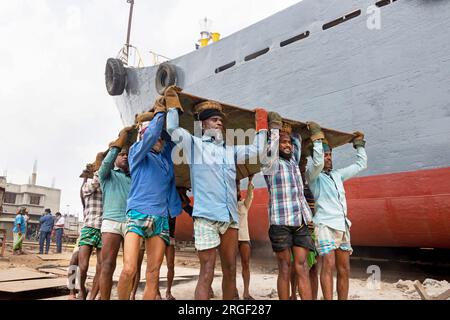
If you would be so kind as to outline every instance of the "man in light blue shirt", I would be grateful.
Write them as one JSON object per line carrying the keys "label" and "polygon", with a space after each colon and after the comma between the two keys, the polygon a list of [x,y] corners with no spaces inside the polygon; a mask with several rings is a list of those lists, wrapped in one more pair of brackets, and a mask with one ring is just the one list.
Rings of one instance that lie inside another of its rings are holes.
{"label": "man in light blue shirt", "polygon": [[230,300],[234,298],[236,285],[236,261],[238,238],[239,219],[237,205],[236,182],[236,163],[242,163],[247,159],[254,158],[264,150],[268,126],[267,111],[263,109],[256,109],[256,135],[253,144],[248,146],[240,145],[226,145],[224,141],[224,124],[225,116],[222,110],[222,105],[213,101],[205,101],[196,105],[194,109],[197,125],[201,123],[201,136],[193,136],[186,130],[179,126],[179,111],[181,107],[176,95],[168,91],[166,95],[166,103],[168,108],[167,121],[167,129],[173,140],[182,148],[185,161],[189,164],[192,189],[195,201],[193,215],[194,223],[195,245],[198,252],[200,263],[200,273],[195,293],[195,300],[207,300],[214,275],[214,270],[216,255],[216,251],[218,247],[221,258],[223,277],[222,287],[224,300]]}
{"label": "man in light blue shirt", "polygon": [[350,262],[349,258],[352,251],[350,240],[350,229],[351,223],[347,216],[347,206],[343,182],[355,176],[367,167],[367,156],[365,150],[364,134],[355,131],[353,145],[357,152],[357,161],[350,166],[340,169],[333,169],[332,158],[332,151],[324,137],[320,127],[315,123],[309,123],[311,135],[316,137],[313,142],[312,166],[308,167],[306,174],[310,189],[313,193],[316,202],[314,219],[316,240],[316,248],[319,254],[323,259],[321,274],[321,280],[323,295],[326,300],[331,300],[333,295],[333,267],[337,268],[338,300],[346,300],[348,296],[349,284]]}

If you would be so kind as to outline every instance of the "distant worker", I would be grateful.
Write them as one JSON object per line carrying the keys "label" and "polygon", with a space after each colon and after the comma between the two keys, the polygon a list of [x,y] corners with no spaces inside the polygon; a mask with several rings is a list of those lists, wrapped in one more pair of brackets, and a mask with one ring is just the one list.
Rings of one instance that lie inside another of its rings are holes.
{"label": "distant worker", "polygon": [[[184,187],[177,187],[177,190],[179,194],[182,205],[183,210],[192,218],[193,211],[193,207],[191,206],[190,199],[187,195],[187,193],[188,189]],[[215,297],[214,292],[211,285],[209,292],[209,297],[210,299]]]}
{"label": "distant worker", "polygon": [[[177,300],[172,294],[172,287],[175,274],[175,246],[176,242],[175,237],[176,217],[172,217],[174,218],[169,218],[169,231],[170,243],[166,246],[165,253],[165,257],[167,269],[167,283],[165,296],[167,300]],[[158,287],[158,292],[157,296],[161,297],[160,291]]]}
{"label": "distant worker", "polygon": [[76,241],[69,264],[69,266],[67,270],[67,274],[69,286],[69,291],[68,300],[77,300],[78,298],[77,293],[78,295],[78,291],[76,287],[77,279],[79,270],[78,265],[79,241],[80,237]]}
{"label": "distant worker", "polygon": [[[99,280],[101,272],[102,258],[102,240],[101,229],[103,213],[103,200],[101,187],[97,171],[99,168],[104,157],[104,153],[98,153],[95,164],[91,167],[88,173],[83,176],[83,183],[81,188],[81,192],[83,207],[83,226],[81,229],[78,245],[79,249],[78,254],[78,263],[80,274],[80,291],[78,299],[83,300],[94,300],[99,290]],[[88,273],[90,257],[95,247],[97,257],[96,270],[90,294],[88,295],[87,290],[85,285]]]}
{"label": "distant worker", "polygon": [[[243,283],[244,287],[243,298],[245,300],[255,300],[250,294],[249,290],[250,278],[250,264],[251,248],[251,244],[248,225],[248,212],[251,206],[253,199],[253,194],[254,186],[252,182],[253,175],[249,175],[248,180],[247,193],[245,199],[241,199],[240,182],[236,180],[237,190],[238,209],[239,217],[239,230],[238,235],[239,247],[239,251],[241,262]],[[236,298],[239,299],[239,295],[237,292]]]}
{"label": "distant worker", "polygon": [[[78,291],[76,287],[76,282],[79,270],[78,256],[79,250],[79,246],[80,234],[76,241],[72,254],[70,261],[67,275],[68,279],[69,287],[69,293],[68,300],[77,300]],[[83,187],[88,178],[92,178],[93,174],[92,173],[91,164],[88,164],[79,177],[84,179],[79,191],[80,198],[82,205],[83,213],[85,209],[85,203],[82,190]]]}
{"label": "distant worker", "polygon": [[166,248],[170,244],[169,219],[178,216],[181,212],[181,202],[176,190],[174,170],[171,154],[174,144],[163,128],[166,116],[166,107],[156,101],[152,119],[144,122],[139,134],[141,139],[131,146],[129,159],[131,174],[131,187],[127,204],[127,232],[124,245],[124,264],[118,285],[118,297],[122,300],[129,299],[133,281],[137,272],[141,241],[145,241],[147,260],[146,283],[143,296],[143,300],[154,300],[158,298],[160,269]]}
{"label": "distant worker", "polygon": [[167,270],[167,284],[165,296],[167,300],[176,300],[171,291],[174,279],[175,273],[175,246],[176,242],[175,237],[176,217],[171,217],[169,220],[169,232],[170,242],[168,246],[166,246],[165,255]]}
{"label": "distant worker", "polygon": [[[51,235],[53,228],[54,224],[54,220],[52,216],[51,211],[48,207],[47,210],[46,208],[44,214],[40,219],[40,225],[39,246],[39,254],[44,254],[42,253],[48,254],[49,252],[50,245],[51,241]],[[45,243],[45,253],[44,250],[44,241]]]}
{"label": "distant worker", "polygon": [[[309,276],[311,285],[312,293],[312,300],[318,300],[318,295],[319,281],[318,274],[320,263],[320,258],[318,254],[317,249],[313,250],[315,251],[310,251],[307,259],[307,263],[309,268]],[[314,196],[311,190],[310,190],[308,182],[306,180],[306,157],[305,159],[304,167],[301,166],[300,169],[304,185],[304,192],[305,198],[312,213],[314,219],[315,213],[315,201]],[[317,238],[315,234],[314,223],[310,223],[308,226],[313,241],[315,242]]]}
{"label": "distant worker", "polygon": [[201,122],[201,136],[192,136],[189,131],[179,126],[179,115],[182,109],[177,93],[173,87],[165,91],[165,99],[168,110],[167,121],[167,128],[174,140],[181,140],[179,145],[183,151],[184,157],[190,167],[192,186],[195,201],[193,216],[194,222],[195,244],[200,262],[200,272],[195,293],[195,300],[207,300],[210,296],[210,288],[213,281],[217,249],[219,249],[223,273],[222,286],[224,300],[231,300],[235,297],[236,283],[236,263],[238,247],[238,237],[239,219],[237,206],[236,183],[236,163],[243,163],[248,159],[255,159],[259,153],[264,152],[267,129],[267,111],[261,108],[256,109],[256,135],[252,145],[229,145],[225,144],[224,134],[225,130],[224,126],[225,116],[222,105],[214,101],[205,101],[198,104],[194,108],[196,120]]}
{"label": "distant worker", "polygon": [[23,254],[22,248],[23,240],[25,236],[26,230],[26,223],[24,217],[24,215],[26,211],[26,209],[22,207],[17,210],[17,214],[14,221],[13,232],[13,253],[14,255],[18,255]]}
{"label": "distant worker", "polygon": [[322,258],[322,262],[320,278],[323,295],[325,300],[333,300],[333,269],[337,269],[337,292],[339,300],[347,300],[349,291],[350,257],[352,250],[350,239],[350,229],[351,223],[347,216],[347,206],[343,182],[356,175],[367,167],[367,156],[365,150],[364,134],[355,131],[353,145],[357,152],[357,161],[350,166],[340,169],[333,169],[332,158],[332,151],[319,125],[312,122],[308,124],[313,144],[312,166],[308,167],[306,175],[311,190],[316,201],[316,207],[314,220],[316,240],[316,246],[319,254]]}
{"label": "distant worker", "polygon": [[24,207],[25,211],[24,215],[26,230],[24,235],[24,239],[28,239],[28,235],[29,231],[28,230],[29,222],[30,218],[28,210],[25,208]]}
{"label": "distant worker", "polygon": [[63,216],[62,216],[60,212],[55,213],[55,222],[54,227],[56,239],[56,253],[62,253],[62,238],[64,231],[65,220]]}
{"label": "distant worker", "polygon": [[[141,246],[140,248],[139,255],[137,265],[135,279],[134,277],[132,289],[130,296],[130,300],[136,300],[136,295],[140,284],[141,274],[142,265],[145,254],[145,242],[142,238],[141,242]],[[156,299],[159,300],[161,299]]]}
{"label": "distant worker", "polygon": [[[269,237],[278,262],[278,273],[277,288],[279,300],[289,300],[289,287],[291,266],[295,269],[301,300],[312,300],[311,286],[309,278],[309,271],[306,263],[309,252],[315,250],[313,241],[307,227],[312,221],[312,214],[304,195],[304,189],[298,164],[300,160],[301,146],[299,137],[292,133],[292,129],[289,124],[283,123],[280,114],[270,112],[269,117],[271,131],[270,146],[271,155],[278,153],[278,157],[272,156],[271,160],[263,170],[269,194]],[[294,257],[291,263],[291,252]]]}
{"label": "distant worker", "polygon": [[187,193],[188,189],[184,187],[177,187],[177,191],[179,195],[183,211],[184,210],[191,218],[193,213],[193,208],[190,203],[190,199],[187,195]]}
{"label": "distant worker", "polygon": [[[169,218],[169,226],[170,244],[166,248],[165,255],[167,270],[167,283],[165,296],[167,300],[176,300],[171,291],[175,274],[175,246],[176,242],[175,237],[176,221],[177,217]],[[177,187],[177,191],[180,198],[182,209],[192,218],[193,208],[190,204],[190,200],[186,193],[187,193],[187,188],[181,187]]]}
{"label": "distant worker", "polygon": [[120,131],[118,139],[111,143],[109,151],[102,163],[98,173],[100,183],[103,195],[103,217],[101,229],[102,237],[102,260],[100,280],[100,294],[102,300],[109,300],[113,283],[113,276],[116,266],[116,261],[120,247],[124,240],[127,231],[127,217],[126,212],[127,200],[131,184],[131,179],[128,162],[128,149],[130,146],[135,129],[132,127],[126,127]]}
{"label": "distant worker", "polygon": [[[317,301],[318,295],[319,280],[318,277],[319,259],[317,251],[309,251],[307,260],[307,264],[309,269],[309,276],[311,285],[312,293],[312,299]],[[304,195],[306,200],[308,204],[314,217],[315,209],[315,202],[314,197],[312,193],[306,180],[305,174],[307,162],[307,158],[302,155],[299,166],[304,186]],[[297,300],[297,279],[296,275],[295,268],[291,267],[291,300]],[[314,233],[314,225],[312,222],[308,227],[312,237],[313,241],[317,240]]]}

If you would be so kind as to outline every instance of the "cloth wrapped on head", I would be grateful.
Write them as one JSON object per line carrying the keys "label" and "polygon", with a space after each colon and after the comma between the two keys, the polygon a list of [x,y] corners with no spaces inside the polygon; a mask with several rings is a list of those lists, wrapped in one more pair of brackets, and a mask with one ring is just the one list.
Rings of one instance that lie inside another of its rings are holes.
{"label": "cloth wrapped on head", "polygon": [[202,121],[214,116],[219,116],[225,119],[225,114],[223,113],[223,109],[221,104],[217,102],[209,100],[205,101],[198,104],[194,107],[194,112],[197,120]]}
{"label": "cloth wrapped on head", "polygon": [[127,154],[128,156],[130,146],[124,146],[121,150],[119,154]]}
{"label": "cloth wrapped on head", "polygon": [[323,147],[323,151],[324,153],[328,152],[332,152],[332,150],[327,139],[323,139],[322,142]]}

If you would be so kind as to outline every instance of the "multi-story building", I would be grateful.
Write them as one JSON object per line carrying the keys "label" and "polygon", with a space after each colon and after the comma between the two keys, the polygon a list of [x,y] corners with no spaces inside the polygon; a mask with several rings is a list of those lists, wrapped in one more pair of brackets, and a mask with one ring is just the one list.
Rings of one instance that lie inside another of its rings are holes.
{"label": "multi-story building", "polygon": [[4,195],[6,187],[6,178],[0,176],[0,212],[4,211],[2,209]]}
{"label": "multi-story building", "polygon": [[60,210],[61,189],[59,189],[36,185],[36,173],[33,173],[30,183],[21,185],[7,182],[5,177],[0,177],[0,206],[2,210],[0,212],[0,229],[7,229],[7,239],[12,239],[12,228],[15,216],[18,208],[23,207],[27,208],[29,213],[30,218],[28,224],[28,234],[34,234],[39,225],[39,220],[43,213],[45,208],[50,208],[53,214],[54,214]]}

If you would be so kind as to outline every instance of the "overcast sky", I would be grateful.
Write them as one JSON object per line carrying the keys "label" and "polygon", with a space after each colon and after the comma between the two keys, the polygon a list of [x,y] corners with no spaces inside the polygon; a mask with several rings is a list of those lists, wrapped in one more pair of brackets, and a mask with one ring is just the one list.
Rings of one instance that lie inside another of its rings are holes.
{"label": "overcast sky", "polygon": [[[7,172],[8,183],[26,184],[31,174],[34,160],[38,160],[38,185],[51,186],[53,178],[56,187],[62,190],[60,211],[81,214],[81,206],[79,198],[80,174],[86,163],[93,161],[96,153],[103,150],[123,126],[113,100],[106,92],[104,81],[104,68],[107,57],[115,57],[125,41],[129,6],[125,0],[15,0],[2,2],[0,13],[0,38],[2,42],[0,53],[0,115],[1,127],[0,176]],[[294,4],[300,0],[197,0],[193,1],[181,0],[136,0],[131,43],[139,49],[146,65],[152,65],[151,51],[173,58],[194,50],[194,44],[199,38],[199,20],[206,16],[213,21],[212,31],[220,32],[225,37]]]}

